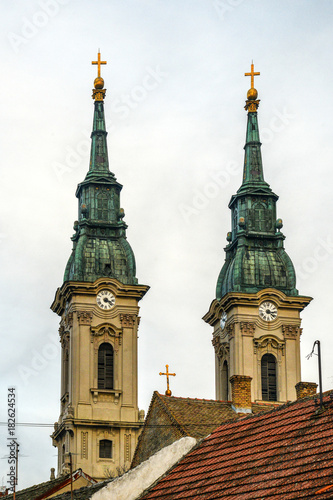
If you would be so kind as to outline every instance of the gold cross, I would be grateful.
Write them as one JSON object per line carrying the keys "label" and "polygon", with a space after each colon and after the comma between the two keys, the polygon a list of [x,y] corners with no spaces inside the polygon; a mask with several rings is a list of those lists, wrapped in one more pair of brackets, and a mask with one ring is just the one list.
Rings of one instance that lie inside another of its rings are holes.
{"label": "gold cross", "polygon": [[169,367],[169,365],[166,365],[166,373],[164,373],[160,372],[159,375],[165,375],[167,378],[167,389],[165,393],[166,396],[171,396],[171,390],[169,388],[169,376],[176,376],[176,374],[174,373],[169,373],[168,369]]}
{"label": "gold cross", "polygon": [[100,77],[100,67],[103,63],[103,65],[108,63],[105,61],[101,61],[101,56],[99,51],[98,54],[98,60],[96,61],[92,61],[93,66],[94,65],[98,65],[98,77]]}
{"label": "gold cross", "polygon": [[245,73],[244,77],[245,76],[251,76],[251,89],[255,88],[254,87],[254,76],[256,76],[260,75],[260,72],[254,72],[254,65],[252,61],[251,68],[251,72],[249,73]]}

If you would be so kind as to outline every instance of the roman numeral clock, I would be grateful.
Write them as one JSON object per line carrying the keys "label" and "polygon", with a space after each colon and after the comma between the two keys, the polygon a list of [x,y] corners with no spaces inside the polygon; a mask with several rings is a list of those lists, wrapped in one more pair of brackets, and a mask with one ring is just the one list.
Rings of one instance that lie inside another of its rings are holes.
{"label": "roman numeral clock", "polygon": [[111,291],[107,290],[108,289],[103,289],[98,293],[96,298],[97,304],[101,309],[106,310],[110,310],[115,304],[115,298]]}

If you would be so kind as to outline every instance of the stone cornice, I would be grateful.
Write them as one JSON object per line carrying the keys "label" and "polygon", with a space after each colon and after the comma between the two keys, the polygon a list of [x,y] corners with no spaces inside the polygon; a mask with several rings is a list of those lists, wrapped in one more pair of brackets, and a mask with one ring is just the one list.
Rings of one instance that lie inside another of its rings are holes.
{"label": "stone cornice", "polygon": [[203,320],[207,323],[213,326],[217,322],[218,322],[223,311],[227,311],[233,306],[237,305],[244,306],[248,305],[257,306],[264,300],[272,300],[276,303],[278,308],[285,307],[283,308],[294,309],[301,311],[310,303],[312,299],[311,297],[298,295],[294,296],[288,296],[283,292],[279,290],[271,288],[267,288],[259,291],[260,292],[252,293],[229,292],[220,300],[214,299],[211,304],[208,312],[203,316]]}
{"label": "stone cornice", "polygon": [[78,427],[103,428],[107,429],[120,428],[127,429],[125,428],[133,429],[137,429],[143,427],[144,423],[143,421],[129,422],[96,420],[86,419],[68,418],[59,424],[57,423],[57,427],[52,434],[51,437],[55,439],[64,432],[68,430],[73,430],[74,427]]}
{"label": "stone cornice", "polygon": [[106,278],[100,278],[92,283],[88,282],[70,281],[65,282],[56,292],[55,298],[51,306],[51,310],[61,316],[65,309],[66,302],[73,294],[92,295],[96,295],[104,287],[108,287],[118,297],[132,298],[140,301],[149,289],[149,286],[143,285],[125,285],[113,278]]}

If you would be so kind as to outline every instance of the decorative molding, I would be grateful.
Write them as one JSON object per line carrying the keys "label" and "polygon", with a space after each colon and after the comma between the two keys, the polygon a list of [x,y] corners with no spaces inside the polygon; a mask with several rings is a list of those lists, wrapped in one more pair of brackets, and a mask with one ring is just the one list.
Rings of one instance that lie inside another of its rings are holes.
{"label": "decorative molding", "polygon": [[283,357],[285,353],[285,342],[272,337],[264,336],[253,340],[254,346],[254,353],[257,357],[258,364],[261,363],[261,359],[264,354],[270,354],[268,353],[274,354],[277,360],[280,365]]}
{"label": "decorative molding", "polygon": [[221,361],[221,366],[226,359],[227,361],[229,366],[229,357],[230,347],[228,342],[222,342],[219,349],[218,356]]}
{"label": "decorative molding", "polygon": [[134,324],[135,326],[135,322],[136,316],[134,315],[124,314],[120,314],[120,318],[121,324],[123,328],[133,328]]}
{"label": "decorative molding", "polygon": [[70,329],[73,325],[73,312],[69,312],[65,318],[65,329]]}
{"label": "decorative molding", "polygon": [[218,354],[220,343],[220,337],[218,336],[214,336],[212,340],[212,344],[214,348],[215,353]]}
{"label": "decorative molding", "polygon": [[254,339],[254,353],[256,354],[261,351],[270,352],[274,350],[281,350],[283,355],[284,354],[285,342],[278,341],[278,340],[271,337],[266,337],[266,336],[258,339]]}
{"label": "decorative molding", "polygon": [[283,333],[285,339],[297,339],[302,333],[302,328],[296,325],[282,325],[282,329]]}
{"label": "decorative molding", "polygon": [[77,317],[80,325],[91,325],[93,314],[92,312],[82,311],[77,311]]}
{"label": "decorative molding", "polygon": [[60,342],[63,348],[66,349],[68,347],[70,338],[70,332],[68,331],[63,331],[63,334],[62,332]]}
{"label": "decorative molding", "polygon": [[115,433],[113,429],[106,430],[102,429],[97,431],[98,443],[100,439],[110,439],[115,436]]}
{"label": "decorative molding", "polygon": [[230,349],[229,342],[221,342],[220,338],[221,337],[217,336],[212,339],[212,344],[214,348],[215,352],[215,353],[221,362],[222,361],[227,360],[229,363],[229,351]]}
{"label": "decorative molding", "polygon": [[116,406],[119,402],[119,399],[122,391],[115,390],[111,389],[90,389],[93,399],[93,403],[102,402],[114,403]]}
{"label": "decorative molding", "polygon": [[248,336],[253,337],[255,332],[256,327],[255,323],[249,322],[240,322],[240,326],[241,332],[243,336]]}
{"label": "decorative molding", "polygon": [[96,337],[103,336],[101,335],[113,337],[115,336],[115,333],[113,329],[109,326],[103,326],[101,327],[91,327],[91,332],[92,336]]}
{"label": "decorative molding", "polygon": [[229,323],[231,324],[227,324],[225,328],[227,332],[229,339],[229,341],[234,338],[235,332],[235,324],[233,323]]}
{"label": "decorative molding", "polygon": [[131,460],[131,433],[129,432],[125,434],[124,452],[125,462],[130,462]]}
{"label": "decorative molding", "polygon": [[117,329],[112,326],[108,324],[103,324],[96,327],[91,327],[90,329],[92,337],[90,341],[95,343],[95,349],[98,349],[100,342],[100,340],[104,341],[108,341],[111,337],[113,340],[113,347],[116,354],[118,353],[119,347],[122,343],[122,331],[119,329]]}
{"label": "decorative molding", "polygon": [[88,432],[83,432],[82,430],[81,435],[81,458],[86,459],[88,459]]}

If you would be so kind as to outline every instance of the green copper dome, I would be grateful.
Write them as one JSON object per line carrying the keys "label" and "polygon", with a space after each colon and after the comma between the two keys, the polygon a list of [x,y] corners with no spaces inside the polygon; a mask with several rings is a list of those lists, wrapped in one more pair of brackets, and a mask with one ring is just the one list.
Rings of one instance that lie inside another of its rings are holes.
{"label": "green copper dome", "polygon": [[247,101],[248,117],[244,160],[243,181],[236,195],[232,196],[229,206],[232,216],[232,230],[228,235],[229,245],[225,248],[226,258],[218,279],[215,298],[220,299],[228,292],[236,292],[253,293],[265,288],[276,288],[291,296],[297,295],[295,271],[291,260],[285,251],[283,243],[285,237],[280,231],[282,224],[281,219],[276,220],[276,204],[278,197],[264,180],[257,114],[259,102],[253,100]]}
{"label": "green copper dome", "polygon": [[74,224],[75,233],[72,238],[73,244],[73,249],[65,270],[64,281],[82,281],[93,282],[97,279],[103,277],[115,278],[124,284],[137,284],[134,254],[126,238],[127,224],[123,221],[124,212],[120,207],[120,192],[123,186],[118,183],[114,175],[109,169],[103,99],[105,92],[98,87],[93,96],[96,100],[94,106],[94,114],[91,149],[90,167],[84,181],[78,185],[76,196],[79,200],[78,219]]}

